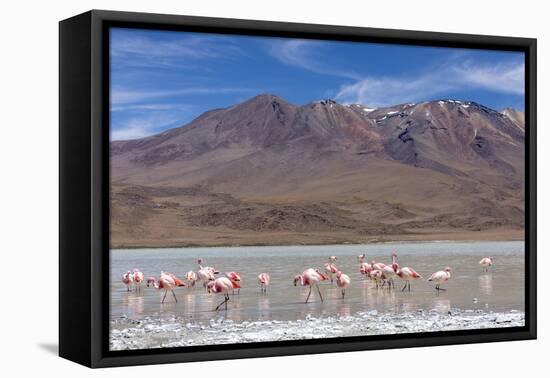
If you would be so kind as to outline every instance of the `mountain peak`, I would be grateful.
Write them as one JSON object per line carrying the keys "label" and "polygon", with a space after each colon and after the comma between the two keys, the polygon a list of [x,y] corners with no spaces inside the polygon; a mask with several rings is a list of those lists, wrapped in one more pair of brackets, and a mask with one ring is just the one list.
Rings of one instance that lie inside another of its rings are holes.
{"label": "mountain peak", "polygon": [[274,102],[279,102],[288,103],[287,101],[280,97],[274,94],[267,93],[263,93],[253,97],[247,100],[240,104],[264,104],[262,105],[270,104]]}

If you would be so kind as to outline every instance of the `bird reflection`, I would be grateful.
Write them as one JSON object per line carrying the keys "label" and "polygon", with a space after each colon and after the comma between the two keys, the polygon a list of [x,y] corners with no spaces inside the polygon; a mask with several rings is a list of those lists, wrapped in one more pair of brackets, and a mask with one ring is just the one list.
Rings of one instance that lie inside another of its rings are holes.
{"label": "bird reflection", "polygon": [[479,279],[479,286],[481,293],[482,293],[486,295],[491,295],[493,294],[492,275],[493,274],[484,274],[480,276],[479,275],[478,281]]}

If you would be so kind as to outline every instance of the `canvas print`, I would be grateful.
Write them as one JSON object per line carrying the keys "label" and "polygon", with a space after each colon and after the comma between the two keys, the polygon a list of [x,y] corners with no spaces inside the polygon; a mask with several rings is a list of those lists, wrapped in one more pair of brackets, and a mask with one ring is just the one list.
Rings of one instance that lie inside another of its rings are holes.
{"label": "canvas print", "polygon": [[525,67],[525,54],[518,52],[373,43],[112,28],[109,36],[110,84],[110,302],[109,347],[111,351],[246,343],[520,327],[525,325]]}

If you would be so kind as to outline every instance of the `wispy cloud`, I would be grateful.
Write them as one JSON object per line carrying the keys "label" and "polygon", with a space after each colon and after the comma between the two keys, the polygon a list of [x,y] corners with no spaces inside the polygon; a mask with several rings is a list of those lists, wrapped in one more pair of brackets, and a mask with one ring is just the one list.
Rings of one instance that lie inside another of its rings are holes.
{"label": "wispy cloud", "polygon": [[121,32],[114,34],[111,40],[110,50],[112,59],[117,63],[125,66],[144,67],[188,66],[198,61],[206,61],[210,59],[228,59],[245,53],[240,48],[230,37],[222,37],[214,38],[206,36],[188,35],[184,37],[180,36],[160,39],[152,36],[138,35]]}
{"label": "wispy cloud", "polygon": [[255,89],[245,88],[189,88],[166,90],[137,90],[118,87],[118,88],[111,88],[111,105],[114,106],[125,104],[137,103],[157,99],[165,98],[188,95],[202,95],[226,93],[241,92],[251,92]]}
{"label": "wispy cloud", "polygon": [[517,95],[524,95],[524,64],[516,62],[504,63],[490,66],[466,60],[459,64],[445,65],[417,75],[399,76],[389,76],[379,77],[367,76],[350,84],[345,84],[341,86],[336,96],[337,100],[346,103],[361,103],[376,106],[385,106],[400,103],[420,101],[442,94],[458,90],[479,89],[502,93]]}
{"label": "wispy cloud", "polygon": [[167,129],[168,128],[177,126],[177,122],[181,122],[182,118],[181,113],[170,113],[165,112],[161,113],[155,113],[127,118],[113,127],[111,129],[111,141],[122,140],[127,140],[141,138],[152,135]]}
{"label": "wispy cloud", "polygon": [[337,69],[328,67],[322,64],[323,42],[319,42],[308,40],[293,39],[286,41],[277,41],[272,44],[268,54],[285,64],[297,67],[316,73],[354,79],[358,79],[361,77],[358,74],[351,71]]}

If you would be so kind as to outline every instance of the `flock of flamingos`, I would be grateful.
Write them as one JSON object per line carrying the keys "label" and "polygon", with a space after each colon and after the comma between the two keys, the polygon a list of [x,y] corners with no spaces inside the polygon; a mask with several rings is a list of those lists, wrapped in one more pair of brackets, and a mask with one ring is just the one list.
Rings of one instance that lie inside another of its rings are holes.
{"label": "flock of flamingos", "polygon": [[[203,260],[198,258],[199,269],[196,273],[192,271],[186,272],[184,280],[177,278],[174,274],[162,271],[158,279],[154,277],[148,277],[146,281],[147,287],[151,286],[165,292],[161,304],[166,299],[167,293],[171,292],[175,301],[177,301],[174,289],[181,286],[194,287],[197,281],[201,281],[204,288],[210,293],[223,294],[224,300],[214,309],[218,311],[223,304],[227,310],[227,303],[230,299],[230,292],[239,294],[241,277],[237,272],[227,272],[222,276],[218,276],[221,272],[213,267],[203,266]],[[411,281],[424,278],[411,267],[400,267],[397,261],[397,254],[393,252],[391,265],[373,261],[365,263],[366,255],[362,254],[357,257],[360,273],[375,282],[377,288],[387,286],[390,291],[394,287],[394,278],[399,277],[405,284],[402,289],[410,291]],[[320,281],[330,280],[332,285],[335,280],[337,285],[341,290],[342,300],[345,296],[345,291],[351,282],[350,277],[339,270],[335,264],[337,256],[330,256],[325,264],[323,273],[320,269],[309,268],[294,277],[294,286],[299,285],[310,288],[304,303],[308,303],[313,288],[316,288],[321,301],[324,301],[319,286]],[[122,281],[130,292],[133,286],[138,293],[141,289],[141,285],[144,281],[144,275],[138,268],[123,274]],[[432,274],[426,281],[435,283],[436,292],[447,290],[440,287],[444,283],[450,280],[452,270],[449,266]],[[270,281],[269,273],[263,272],[257,276],[262,294],[266,294]],[[486,257],[480,260],[479,264],[487,271],[494,261],[493,257]]]}

